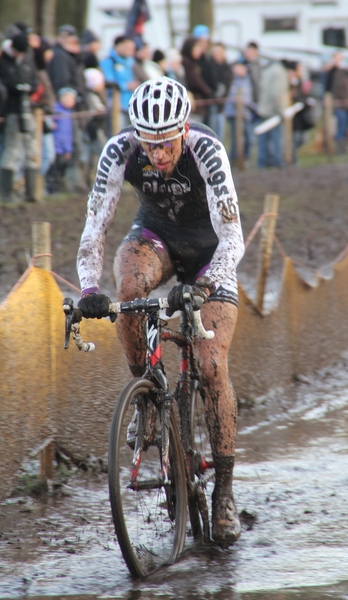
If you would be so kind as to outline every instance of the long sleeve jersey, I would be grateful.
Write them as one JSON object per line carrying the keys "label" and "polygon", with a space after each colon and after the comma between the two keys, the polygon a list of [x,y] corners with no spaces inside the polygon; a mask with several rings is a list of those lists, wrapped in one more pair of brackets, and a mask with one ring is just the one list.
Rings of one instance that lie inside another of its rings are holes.
{"label": "long sleeve jersey", "polygon": [[130,182],[137,194],[140,204],[137,219],[167,243],[172,257],[185,260],[185,249],[196,248],[198,253],[204,254],[206,248],[212,248],[208,269],[205,274],[210,277],[217,287],[227,280],[237,296],[236,267],[245,252],[237,199],[229,162],[225,149],[210,129],[198,123],[192,123],[179,161],[171,177],[166,180],[151,164],[141,146],[134,136],[132,127],[126,128],[107,142],[100,157],[94,186],[88,201],[87,217],[78,252],[77,267],[82,290],[94,288],[98,289],[103,267],[104,246],[107,232],[114,217],[121,193],[124,180]]}

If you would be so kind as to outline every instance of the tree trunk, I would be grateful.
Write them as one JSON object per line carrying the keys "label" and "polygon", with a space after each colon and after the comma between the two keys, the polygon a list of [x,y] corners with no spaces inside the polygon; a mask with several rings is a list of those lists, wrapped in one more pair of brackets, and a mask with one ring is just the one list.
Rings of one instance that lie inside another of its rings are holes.
{"label": "tree trunk", "polygon": [[171,46],[174,47],[175,45],[175,33],[173,20],[172,9],[172,5],[171,0],[166,0],[166,4],[167,16],[169,27],[171,43]]}
{"label": "tree trunk", "polygon": [[0,0],[0,30],[3,34],[9,26],[15,22],[19,20],[29,24],[29,25],[34,26],[34,20],[33,18],[35,6],[34,5],[34,0],[28,0],[24,3],[23,0]]}
{"label": "tree trunk", "polygon": [[53,40],[56,35],[56,10],[57,0],[42,0],[42,13],[41,11],[42,19],[41,27],[42,29],[42,35],[48,39]]}
{"label": "tree trunk", "polygon": [[194,26],[198,24],[203,24],[208,26],[212,31],[213,25],[214,17],[213,10],[213,0],[190,0],[190,33]]}

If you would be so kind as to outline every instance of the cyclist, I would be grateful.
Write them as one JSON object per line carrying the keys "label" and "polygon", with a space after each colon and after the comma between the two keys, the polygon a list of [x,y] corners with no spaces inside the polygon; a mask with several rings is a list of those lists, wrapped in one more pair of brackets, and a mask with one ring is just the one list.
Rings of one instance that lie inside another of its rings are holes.
{"label": "cyclist", "polygon": [[[145,296],[175,275],[180,283],[172,288],[168,296],[169,305],[168,316],[183,308],[182,289],[184,283],[192,284],[195,295],[201,295],[206,302],[202,307],[202,319],[206,328],[215,331],[215,338],[209,341],[196,338],[195,349],[204,388],[203,392],[216,476],[212,500],[212,536],[215,541],[231,544],[240,536],[241,528],[232,490],[237,411],[236,402],[228,371],[228,354],[237,318],[238,295],[236,269],[244,251],[244,246],[236,194],[226,151],[212,130],[201,124],[189,122],[190,102],[185,87],[170,78],[162,77],[144,82],[134,91],[129,104],[130,125],[107,142],[101,154],[93,189],[89,195],[87,217],[78,252],[77,265],[82,292],[79,306],[85,318],[101,318],[108,315],[109,299],[98,290],[102,272],[105,238],[119,201],[124,180],[130,182],[137,194],[140,206],[130,231],[116,252],[114,271],[119,302]],[[140,323],[128,315],[118,315],[117,331],[133,375],[140,376],[144,373],[145,351]]]}

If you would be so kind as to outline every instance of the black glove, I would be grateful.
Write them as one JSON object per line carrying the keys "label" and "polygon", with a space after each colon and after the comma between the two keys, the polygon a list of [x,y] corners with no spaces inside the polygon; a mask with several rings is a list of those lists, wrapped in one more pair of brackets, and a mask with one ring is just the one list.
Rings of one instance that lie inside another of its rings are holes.
{"label": "black glove", "polygon": [[84,318],[95,318],[100,319],[109,315],[109,305],[111,301],[107,296],[103,294],[92,293],[86,295],[82,297],[78,303],[78,306],[80,309]]}
{"label": "black glove", "polygon": [[166,315],[171,317],[176,311],[185,309],[185,301],[183,297],[183,288],[185,287],[190,289],[192,294],[192,301],[194,310],[201,307],[196,306],[194,300],[194,296],[202,298],[203,304],[208,298],[207,294],[202,287],[194,285],[195,286],[188,286],[185,284],[180,284],[173,287],[170,291],[167,298],[169,306],[166,310]]}

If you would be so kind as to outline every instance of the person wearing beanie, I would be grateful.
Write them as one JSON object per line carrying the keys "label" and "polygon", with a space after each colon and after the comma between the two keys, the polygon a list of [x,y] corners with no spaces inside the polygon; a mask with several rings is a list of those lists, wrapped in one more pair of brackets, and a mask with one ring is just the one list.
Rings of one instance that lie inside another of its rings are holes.
{"label": "person wearing beanie", "polygon": [[89,68],[84,71],[85,80],[87,89],[87,96],[88,110],[93,111],[93,113],[87,120],[84,139],[84,149],[85,153],[84,164],[86,165],[85,176],[87,186],[90,187],[96,171],[98,161],[102,150],[107,140],[107,107],[106,98],[105,77],[99,69]]}
{"label": "person wearing beanie", "polygon": [[118,35],[114,40],[113,45],[108,56],[100,62],[100,67],[105,76],[106,84],[108,88],[108,110],[110,115],[109,134],[112,135],[111,117],[113,102],[113,87],[117,87],[120,91],[120,124],[121,128],[129,125],[128,106],[132,93],[140,83],[135,77],[133,72],[134,58],[136,47],[134,40],[130,37],[125,35]]}
{"label": "person wearing beanie", "polygon": [[32,53],[28,51],[28,33],[15,24],[12,33],[12,37],[5,40],[0,57],[0,79],[6,90],[6,97],[2,108],[4,119],[4,130],[3,149],[1,159],[0,186],[0,196],[3,202],[11,202],[15,200],[14,187],[15,174],[19,171],[23,159],[26,201],[36,201],[36,184],[38,172],[37,157],[37,144],[35,136],[35,123],[30,96],[38,88],[37,70],[33,60]]}
{"label": "person wearing beanie", "polygon": [[198,24],[193,28],[192,32],[192,36],[199,39],[205,39],[209,40],[210,36],[210,31],[209,27],[203,24]]}
{"label": "person wearing beanie", "polygon": [[159,49],[156,49],[153,53],[152,60],[161,70],[161,75],[168,75],[167,70],[167,62],[166,57],[163,51]]}
{"label": "person wearing beanie", "polygon": [[49,194],[58,193],[64,191],[65,187],[64,177],[67,169],[71,161],[73,153],[74,127],[72,117],[72,113],[76,104],[77,93],[74,88],[65,87],[58,90],[56,104],[55,102],[53,120],[55,124],[53,131],[54,142],[55,146],[55,160],[48,170],[46,177],[46,189]]}
{"label": "person wearing beanie", "polygon": [[182,63],[182,56],[180,52],[177,48],[173,47],[166,50],[167,73],[169,77],[185,85],[186,84],[185,75],[184,69]]}
{"label": "person wearing beanie", "polygon": [[[160,65],[151,58],[151,54],[152,54],[150,46],[147,42],[142,41],[138,45],[135,55],[135,61],[133,67],[133,71],[135,78],[141,82],[158,77],[163,76],[164,73]],[[157,51],[162,54],[161,51]]]}
{"label": "person wearing beanie", "polygon": [[100,51],[101,46],[101,42],[99,37],[92,31],[87,29],[83,33],[81,38],[82,52],[82,60],[86,69],[91,68],[98,68],[99,66],[98,52]]}
{"label": "person wearing beanie", "polygon": [[[206,87],[210,89],[210,94],[205,99],[210,99],[214,97],[218,89],[218,83],[212,58],[209,52],[208,52],[210,44],[210,30],[208,26],[203,24],[197,24],[192,31],[192,35],[187,39],[190,46],[190,37],[194,44],[196,42],[195,47],[201,49],[200,54],[195,63],[195,69],[199,71],[199,74]],[[207,105],[196,112],[203,113],[203,123],[212,128],[214,127],[217,109],[216,105]],[[185,76],[190,78],[185,67]],[[184,44],[186,52],[185,40]]]}
{"label": "person wearing beanie", "polygon": [[[86,89],[83,72],[85,67],[79,39],[75,27],[69,24],[65,24],[59,28],[56,43],[53,47],[53,57],[48,66],[47,70],[54,90],[57,96],[59,90],[66,87],[74,89],[77,93],[74,111],[77,113],[86,110],[87,106],[86,97]],[[71,190],[85,192],[86,190],[82,178],[83,165],[82,161],[83,149],[84,118],[74,118],[74,148],[73,155],[69,163],[69,177],[67,177],[71,183]]]}

